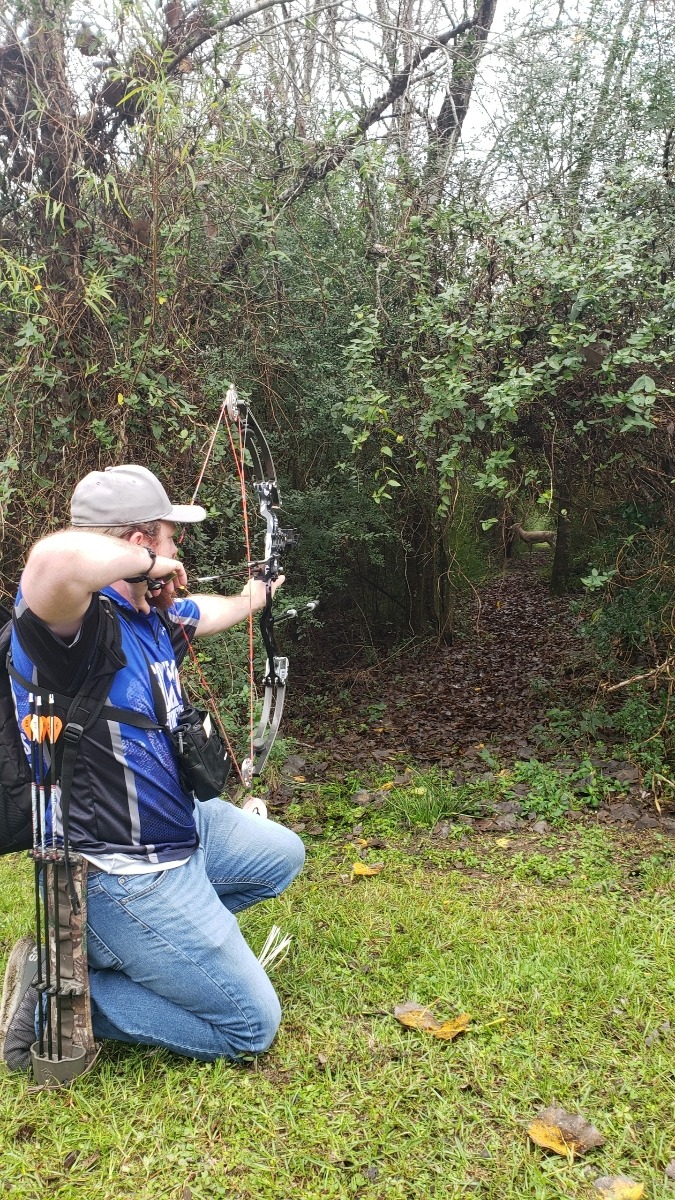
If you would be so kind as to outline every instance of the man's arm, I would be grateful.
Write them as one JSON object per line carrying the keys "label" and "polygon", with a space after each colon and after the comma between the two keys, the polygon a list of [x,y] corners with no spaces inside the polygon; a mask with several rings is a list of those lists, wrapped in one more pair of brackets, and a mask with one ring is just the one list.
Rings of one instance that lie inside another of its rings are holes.
{"label": "man's arm", "polygon": [[[28,607],[60,637],[69,639],[77,634],[94,592],[128,577],[144,573],[153,578],[162,578],[175,572],[177,585],[184,586],[187,581],[183,565],[177,560],[158,556],[153,564],[146,546],[106,535],[76,530],[65,530],[47,537],[36,544],[31,551],[21,579],[21,590]],[[148,608],[144,601],[139,607]]]}
{"label": "man's arm", "polygon": [[[266,599],[266,589],[263,580],[251,579],[238,596],[228,596],[195,594],[189,597],[199,608],[200,615],[196,630],[196,636],[206,636],[222,632],[247,618],[251,612],[258,612],[264,607]],[[285,576],[281,576],[271,584],[273,594],[284,581]]]}

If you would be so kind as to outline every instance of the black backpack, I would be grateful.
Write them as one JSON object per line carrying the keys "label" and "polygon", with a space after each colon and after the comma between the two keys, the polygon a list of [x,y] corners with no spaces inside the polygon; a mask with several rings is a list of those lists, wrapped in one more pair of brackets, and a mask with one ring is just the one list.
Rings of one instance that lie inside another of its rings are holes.
{"label": "black backpack", "polygon": [[31,848],[32,843],[30,770],[19,732],[6,660],[9,652],[12,624],[11,619],[4,623],[0,632],[0,854]]}
{"label": "black backpack", "polygon": [[[33,843],[30,768],[21,740],[10,682],[10,676],[36,696],[40,694],[46,706],[50,694],[54,696],[55,707],[64,724],[57,745],[54,778],[60,781],[64,843],[68,844],[68,821],[70,793],[78,747],[83,734],[98,720],[106,703],[116,672],[127,664],[122,650],[119,618],[111,601],[99,593],[99,621],[96,640],[98,651],[75,695],[65,695],[25,679],[12,666],[10,654],[12,620],[7,620],[0,630],[0,855],[30,849]],[[109,720],[120,720],[143,729],[159,729],[159,725],[142,715],[108,706],[105,715]]]}

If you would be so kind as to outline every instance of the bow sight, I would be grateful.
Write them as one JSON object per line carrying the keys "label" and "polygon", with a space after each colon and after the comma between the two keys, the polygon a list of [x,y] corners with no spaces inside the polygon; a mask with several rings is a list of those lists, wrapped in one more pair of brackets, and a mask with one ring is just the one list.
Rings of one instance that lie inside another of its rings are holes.
{"label": "bow sight", "polygon": [[[282,529],[277,527],[271,534],[271,557],[276,560],[286,549],[298,546],[300,541],[300,535],[298,531],[293,529]],[[281,568],[279,565],[279,572]]]}

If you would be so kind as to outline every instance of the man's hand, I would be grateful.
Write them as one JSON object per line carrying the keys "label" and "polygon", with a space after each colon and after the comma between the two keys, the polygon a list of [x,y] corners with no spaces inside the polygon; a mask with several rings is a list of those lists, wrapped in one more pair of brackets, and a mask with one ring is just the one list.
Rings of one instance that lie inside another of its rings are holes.
{"label": "man's hand", "polygon": [[[187,586],[187,577],[184,566],[179,560],[157,555],[144,580],[127,584],[132,601],[139,611],[150,614],[153,607],[167,608],[172,604],[176,589]],[[148,580],[155,580],[162,583],[162,588],[149,588]]]}
{"label": "man's hand", "polygon": [[[255,612],[263,609],[266,602],[266,586],[263,580],[252,577],[242,589],[241,596],[250,597],[250,608]],[[271,584],[272,597],[276,593],[277,589],[282,586],[285,581],[285,576],[281,575],[275,580]]]}

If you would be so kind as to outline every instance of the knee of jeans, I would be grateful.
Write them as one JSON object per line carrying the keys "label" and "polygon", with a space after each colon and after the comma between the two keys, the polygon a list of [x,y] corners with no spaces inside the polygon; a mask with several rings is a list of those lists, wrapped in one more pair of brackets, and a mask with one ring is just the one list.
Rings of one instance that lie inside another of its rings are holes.
{"label": "knee of jeans", "polygon": [[295,878],[299,874],[303,867],[305,862],[306,853],[304,844],[298,835],[290,831],[293,839],[289,844],[287,848],[287,857],[291,878]]}
{"label": "knee of jeans", "polygon": [[272,1044],[279,1028],[281,1021],[281,1007],[277,997],[270,987],[270,994],[258,998],[254,1011],[249,1018],[249,1032],[245,1044],[241,1048],[241,1052],[255,1055],[265,1053]]}

